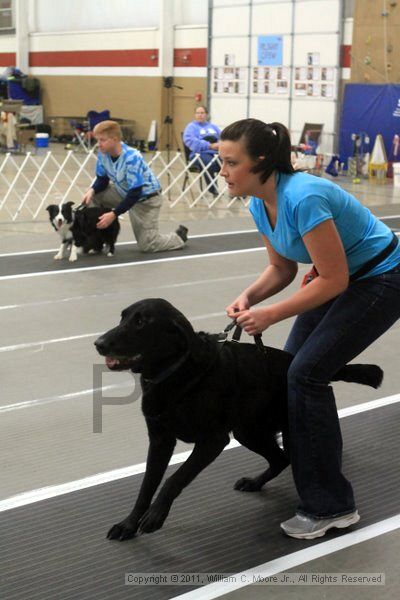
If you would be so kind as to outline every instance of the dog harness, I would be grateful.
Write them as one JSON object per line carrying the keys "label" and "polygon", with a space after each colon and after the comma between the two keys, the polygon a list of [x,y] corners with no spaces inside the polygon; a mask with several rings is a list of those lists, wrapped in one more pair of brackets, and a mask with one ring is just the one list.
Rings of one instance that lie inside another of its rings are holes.
{"label": "dog harness", "polygon": [[[222,332],[218,334],[218,342],[224,344],[228,338],[228,334],[235,326],[235,330],[232,336],[232,342],[239,342],[243,331],[241,327],[237,324],[236,320],[232,320],[225,328]],[[254,337],[255,345],[263,354],[267,354],[267,349],[264,345],[262,341],[262,334],[256,334]]]}

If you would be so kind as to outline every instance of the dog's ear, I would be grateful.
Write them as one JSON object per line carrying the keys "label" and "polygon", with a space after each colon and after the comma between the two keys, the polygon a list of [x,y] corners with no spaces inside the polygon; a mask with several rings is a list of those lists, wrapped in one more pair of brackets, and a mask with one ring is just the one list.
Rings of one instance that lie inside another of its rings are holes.
{"label": "dog's ear", "polygon": [[58,207],[56,206],[58,205],[53,204],[46,206],[46,210],[50,213],[55,210],[53,209]]}
{"label": "dog's ear", "polygon": [[201,340],[198,335],[194,330],[192,326],[188,320],[184,317],[179,315],[173,319],[173,324],[176,330],[178,330],[185,344],[187,349],[195,360],[201,361],[203,357]]}
{"label": "dog's ear", "polygon": [[74,205],[74,202],[73,201],[69,201],[65,203],[64,202],[65,206],[70,206]]}

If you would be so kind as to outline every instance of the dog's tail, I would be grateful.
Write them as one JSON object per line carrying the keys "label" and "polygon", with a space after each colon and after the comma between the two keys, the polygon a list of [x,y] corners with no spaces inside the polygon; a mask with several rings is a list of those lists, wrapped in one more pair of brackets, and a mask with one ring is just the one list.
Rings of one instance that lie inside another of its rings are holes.
{"label": "dog's tail", "polygon": [[339,370],[333,378],[333,381],[341,381],[352,382],[367,385],[377,389],[382,383],[384,374],[382,369],[379,366],[370,364],[349,364]]}

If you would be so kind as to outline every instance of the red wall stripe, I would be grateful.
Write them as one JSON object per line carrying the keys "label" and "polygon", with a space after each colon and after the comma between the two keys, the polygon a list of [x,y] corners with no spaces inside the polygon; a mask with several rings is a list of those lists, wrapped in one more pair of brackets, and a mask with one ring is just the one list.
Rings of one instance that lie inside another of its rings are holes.
{"label": "red wall stripe", "polygon": [[174,67],[207,67],[207,48],[191,48],[183,49],[179,48],[174,50]]}
{"label": "red wall stripe", "polygon": [[16,53],[0,53],[0,66],[5,67],[12,66],[16,66]]}
{"label": "red wall stripe", "polygon": [[[29,52],[29,63],[31,67],[108,67],[158,67],[159,53],[158,49],[145,49],[141,50],[116,50],[62,51]],[[207,48],[191,48],[181,49],[174,49],[174,67],[207,67]],[[0,53],[0,66],[16,66],[16,53]]]}
{"label": "red wall stripe", "polygon": [[350,45],[342,45],[341,48],[341,65],[339,65],[343,68],[351,67],[351,52],[352,46]]}
{"label": "red wall stripe", "polygon": [[31,67],[122,67],[158,67],[158,49],[141,49],[139,50],[131,50],[67,51],[29,52],[29,63]]}

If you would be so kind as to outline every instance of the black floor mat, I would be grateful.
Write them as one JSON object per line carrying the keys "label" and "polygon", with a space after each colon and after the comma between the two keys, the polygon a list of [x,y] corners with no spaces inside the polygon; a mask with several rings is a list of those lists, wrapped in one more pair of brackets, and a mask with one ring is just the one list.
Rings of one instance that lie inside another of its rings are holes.
{"label": "black floor mat", "polygon": [[182,250],[154,253],[141,253],[135,244],[116,245],[115,257],[108,257],[104,254],[96,255],[81,255],[76,262],[71,263],[67,259],[54,261],[55,251],[30,255],[8,256],[0,257],[0,277],[4,276],[51,271],[62,271],[67,269],[95,267],[102,265],[113,265],[134,262],[143,262],[185,256],[195,256],[210,253],[239,250],[259,247],[263,245],[260,236],[256,231],[249,233],[238,233],[231,235],[211,235],[197,238],[189,239],[188,243]]}
{"label": "black floor mat", "polygon": [[[162,530],[123,543],[107,541],[105,535],[111,525],[125,517],[138,491],[142,474],[4,512],[0,516],[2,535],[0,553],[2,598],[6,600],[42,600],[46,599],[69,600],[169,599],[194,588],[183,586],[125,586],[125,573],[236,573],[345,533],[336,531],[316,541],[301,541],[288,538],[280,533],[279,523],[293,515],[296,504],[296,496],[289,469],[258,493],[243,493],[232,490],[233,483],[241,476],[256,474],[265,468],[264,460],[242,447],[225,452],[188,487],[176,501]],[[361,521],[351,529],[361,528],[397,514],[399,509],[400,471],[398,444],[400,417],[400,404],[388,406],[341,419],[344,441],[344,471],[353,483]]]}

